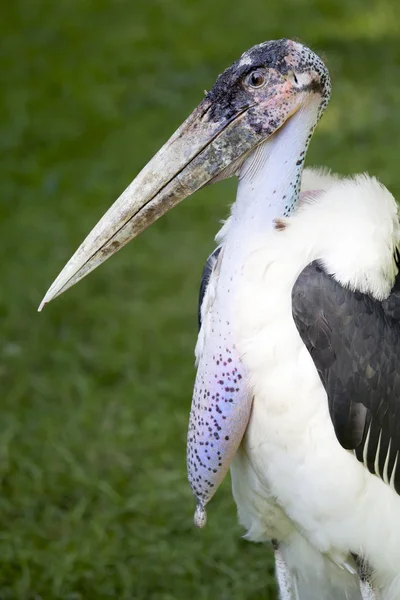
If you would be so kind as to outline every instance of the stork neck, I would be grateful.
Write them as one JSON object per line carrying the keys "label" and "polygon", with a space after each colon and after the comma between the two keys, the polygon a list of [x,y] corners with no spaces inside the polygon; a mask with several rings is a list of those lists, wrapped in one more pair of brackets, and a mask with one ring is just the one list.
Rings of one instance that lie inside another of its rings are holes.
{"label": "stork neck", "polygon": [[318,106],[311,106],[298,112],[275,134],[268,140],[262,144],[249,156],[241,167],[236,201],[232,209],[232,228],[240,227],[240,238],[246,245],[251,240],[255,241],[273,226],[274,219],[290,214],[298,202],[302,173],[307,147],[318,118]]}

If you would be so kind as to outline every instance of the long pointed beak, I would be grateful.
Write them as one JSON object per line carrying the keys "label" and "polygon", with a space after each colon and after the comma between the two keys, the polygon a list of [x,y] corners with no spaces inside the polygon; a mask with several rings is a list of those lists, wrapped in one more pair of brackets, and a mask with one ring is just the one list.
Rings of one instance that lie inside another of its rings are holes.
{"label": "long pointed beak", "polygon": [[48,290],[39,308],[39,312],[49,302],[75,284],[174,206],[215,178],[235,161],[246,153],[260,141],[251,127],[246,127],[246,118],[250,106],[243,106],[232,115],[216,115],[211,101],[207,96],[145,167],[105,214],[80,246]]}
{"label": "long pointed beak", "polygon": [[[219,180],[232,174],[248,153],[278,130],[299,108],[309,95],[321,90],[310,83],[305,75],[308,85],[299,83],[288,75],[297,64],[301,73],[319,58],[299,44],[284,39],[257,45],[245,54],[222,74],[206,97],[122,194],[93,229],[61,272],[44,297],[39,309],[76,283],[169,210],[185,198],[212,181]],[[250,89],[246,77],[252,64],[258,68],[257,75],[264,79],[265,85]],[[328,76],[322,62],[319,67],[326,81]],[[259,68],[260,61],[269,67]]]}

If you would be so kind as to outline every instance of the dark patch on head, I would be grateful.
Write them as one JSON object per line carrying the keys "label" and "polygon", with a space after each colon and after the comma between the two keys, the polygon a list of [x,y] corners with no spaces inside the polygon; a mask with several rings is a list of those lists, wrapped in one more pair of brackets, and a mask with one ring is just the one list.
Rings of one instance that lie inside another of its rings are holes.
{"label": "dark patch on head", "polygon": [[244,77],[250,72],[257,68],[273,68],[283,74],[288,72],[289,68],[285,60],[290,52],[287,38],[282,40],[272,41],[255,46],[246,52],[220,75],[213,87],[207,95],[206,99],[212,103],[209,109],[209,117],[213,120],[228,120],[251,104],[251,96],[246,88],[242,84]]}
{"label": "dark patch on head", "polygon": [[287,38],[282,40],[272,41],[255,46],[246,52],[236,61],[221,74],[207,96],[213,102],[217,102],[222,100],[231,92],[233,87],[237,88],[243,77],[252,70],[263,67],[269,68],[273,68],[284,74],[288,72],[289,68],[285,61],[289,51]]}
{"label": "dark patch on head", "polygon": [[[286,82],[286,76],[291,72],[299,73],[310,72],[312,80],[308,85],[293,87],[292,93],[296,94],[302,91],[316,92],[321,95],[320,115],[325,107],[330,96],[330,83],[328,71],[320,58],[305,46],[298,45],[286,39],[263,43],[250,49],[220,75],[204,101],[204,119],[218,122],[223,128],[244,112],[247,126],[238,130],[234,128],[229,130],[229,146],[234,147],[241,146],[251,148],[263,138],[267,138],[286,121],[289,115],[290,103],[284,100],[271,111],[266,114],[259,105],[273,97]],[[246,78],[249,73],[260,68],[268,70],[268,81],[260,90],[250,88],[246,83]]]}

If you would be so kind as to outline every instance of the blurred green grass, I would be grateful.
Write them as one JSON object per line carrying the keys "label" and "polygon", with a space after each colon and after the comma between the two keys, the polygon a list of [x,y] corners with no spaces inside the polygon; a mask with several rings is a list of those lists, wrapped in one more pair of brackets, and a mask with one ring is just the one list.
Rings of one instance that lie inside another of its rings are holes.
{"label": "blurred green grass", "polygon": [[194,375],[193,352],[196,336],[196,303],[199,274],[227,204],[234,199],[235,183],[230,181],[202,191],[172,212],[82,283],[38,315],[35,308],[54,277],[97,219],[212,85],[216,75],[254,43],[284,36],[302,40],[325,57],[333,77],[333,99],[310,148],[308,163],[324,164],[343,173],[365,171],[375,174],[399,197],[400,116],[399,105],[400,63],[399,25],[400,5],[394,0],[297,0],[232,2],[227,0],[56,0],[17,0],[4,6],[1,20],[0,118],[1,178],[0,312],[1,324],[0,365],[1,390],[0,447],[0,599],[118,599],[153,600],[267,600],[275,597],[271,558],[268,549],[242,541],[227,480],[209,508],[209,525],[203,532],[192,528],[193,502],[185,474],[185,437]]}

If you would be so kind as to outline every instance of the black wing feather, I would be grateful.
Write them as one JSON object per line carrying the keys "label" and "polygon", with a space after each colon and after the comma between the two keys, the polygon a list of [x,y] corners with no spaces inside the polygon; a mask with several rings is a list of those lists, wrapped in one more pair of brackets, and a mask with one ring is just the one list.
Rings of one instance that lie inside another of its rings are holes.
{"label": "black wing feather", "polygon": [[312,357],[328,396],[330,414],[338,441],[345,449],[353,449],[358,459],[366,464],[369,470],[383,478],[385,463],[387,467],[387,481],[392,480],[396,491],[400,493],[400,404],[400,276],[398,275],[390,297],[382,303],[367,295],[344,288],[325,272],[315,261],[305,268],[295,283],[292,293],[292,305],[293,317],[300,335]]}
{"label": "black wing feather", "polygon": [[223,246],[218,246],[209,256],[203,269],[201,277],[200,284],[198,306],[198,327],[200,331],[201,325],[201,308],[211,275],[221,250]]}

